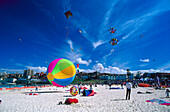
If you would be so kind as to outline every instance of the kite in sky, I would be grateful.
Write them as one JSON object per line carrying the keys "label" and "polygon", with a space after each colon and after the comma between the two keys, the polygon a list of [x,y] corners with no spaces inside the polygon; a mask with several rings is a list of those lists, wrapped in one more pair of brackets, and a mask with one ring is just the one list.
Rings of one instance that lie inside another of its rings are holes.
{"label": "kite in sky", "polygon": [[110,27],[109,31],[111,32],[109,33],[115,33],[116,29],[113,28],[115,27]]}
{"label": "kite in sky", "polygon": [[115,50],[113,49],[110,51],[113,52]]}
{"label": "kite in sky", "polygon": [[139,36],[142,37],[143,37],[143,35]]}
{"label": "kite in sky", "polygon": [[72,13],[70,12],[72,11],[68,11],[64,13],[67,18],[68,20],[70,15],[72,17],[73,17]]}
{"label": "kite in sky", "polygon": [[71,49],[72,51],[74,50],[72,49]]}
{"label": "kite in sky", "polygon": [[112,38],[109,43],[111,43],[113,45],[117,45],[118,41],[116,38]]}
{"label": "kite in sky", "polygon": [[22,39],[20,37],[19,41],[22,42]]}

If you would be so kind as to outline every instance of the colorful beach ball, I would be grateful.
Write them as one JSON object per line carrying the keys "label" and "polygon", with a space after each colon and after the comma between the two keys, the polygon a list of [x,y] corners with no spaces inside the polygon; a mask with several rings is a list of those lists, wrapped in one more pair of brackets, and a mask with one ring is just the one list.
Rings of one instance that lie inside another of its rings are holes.
{"label": "colorful beach ball", "polygon": [[75,77],[76,71],[74,64],[70,61],[66,59],[60,58],[55,60],[54,60],[49,64],[47,72],[47,77],[50,83],[55,86],[59,87],[63,87],[68,85],[73,81]]}
{"label": "colorful beach ball", "polygon": [[74,96],[76,96],[79,92],[79,90],[77,86],[74,86],[70,88],[70,94]]}

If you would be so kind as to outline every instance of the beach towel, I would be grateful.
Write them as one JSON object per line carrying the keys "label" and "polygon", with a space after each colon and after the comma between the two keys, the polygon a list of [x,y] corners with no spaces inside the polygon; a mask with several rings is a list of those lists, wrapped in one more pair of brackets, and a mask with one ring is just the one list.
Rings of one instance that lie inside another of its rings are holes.
{"label": "beach towel", "polygon": [[145,102],[151,102],[151,103],[155,102],[161,105],[163,105],[170,106],[170,101],[162,99],[151,99],[153,100],[148,100]]}
{"label": "beach towel", "polygon": [[150,85],[149,84],[139,83],[138,86],[141,87],[150,87]]}
{"label": "beach towel", "polygon": [[83,96],[94,96],[95,93],[94,90],[83,90]]}
{"label": "beach towel", "polygon": [[28,94],[24,94],[27,95],[40,95],[37,93],[30,93]]}

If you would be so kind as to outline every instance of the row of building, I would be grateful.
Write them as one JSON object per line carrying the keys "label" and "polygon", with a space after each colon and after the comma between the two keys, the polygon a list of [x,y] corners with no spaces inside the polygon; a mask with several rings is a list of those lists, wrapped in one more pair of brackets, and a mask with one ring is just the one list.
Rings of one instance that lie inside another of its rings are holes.
{"label": "row of building", "polygon": [[132,73],[131,72],[128,77],[127,75],[128,74],[114,74],[106,73],[102,73],[95,71],[97,72],[89,73],[85,73],[81,72],[78,74],[76,76],[77,79],[94,79],[109,80],[120,80],[124,81],[128,79],[127,78],[131,79],[129,80],[144,78],[154,78],[152,79],[159,77],[161,79],[166,79],[164,78],[170,79],[170,73],[146,73],[142,74],[141,72],[137,72],[136,74]]}
{"label": "row of building", "polygon": [[[143,74],[141,72],[137,72],[136,74],[132,73],[129,72],[129,75],[127,71],[127,74],[110,74],[110,73],[101,73],[96,71],[96,72],[93,72],[93,73],[83,73],[83,72],[80,72],[80,73],[76,74],[76,77],[75,77],[76,79],[100,79],[100,80],[121,80],[121,81],[124,81],[127,80],[128,77],[130,80],[133,80],[134,79],[146,78],[147,77],[147,78],[153,78],[153,79],[159,77],[160,79],[165,79],[166,78],[170,80],[170,73],[145,73]],[[24,70],[23,74],[15,73],[15,74],[8,74],[4,72],[4,73],[0,73],[0,81],[6,81],[6,82],[19,82],[19,81],[22,82],[22,81],[25,81],[26,82],[26,81],[35,81],[35,80],[44,81],[44,82],[48,82],[48,79],[47,79],[47,74],[42,72],[41,73],[36,73],[34,74],[34,71],[29,69],[28,70]],[[129,76],[126,75],[128,74]]]}
{"label": "row of building", "polygon": [[43,79],[43,81],[47,81],[47,77],[46,73],[40,72],[42,73],[35,73],[34,75],[34,71],[29,69],[28,70],[24,70],[23,74],[19,73],[12,74],[10,73],[5,73],[7,72],[0,73],[0,83],[9,83],[7,82],[14,83],[25,83],[29,82],[30,83],[32,81],[37,81],[37,79],[40,83]]}

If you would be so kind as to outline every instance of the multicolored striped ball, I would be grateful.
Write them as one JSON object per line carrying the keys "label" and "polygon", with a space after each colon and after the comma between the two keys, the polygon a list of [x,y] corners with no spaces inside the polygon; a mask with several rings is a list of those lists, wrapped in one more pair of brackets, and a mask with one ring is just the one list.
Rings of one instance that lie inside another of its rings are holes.
{"label": "multicolored striped ball", "polygon": [[79,92],[79,90],[77,86],[72,86],[70,89],[70,94],[74,96],[76,96]]}
{"label": "multicolored striped ball", "polygon": [[68,85],[73,81],[75,77],[76,71],[74,64],[70,61],[66,59],[60,58],[55,60],[54,60],[49,64],[47,72],[47,77],[50,83],[55,86],[59,87],[63,87]]}

